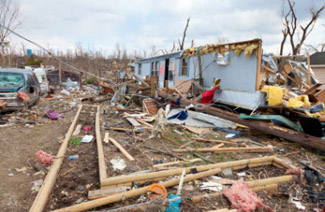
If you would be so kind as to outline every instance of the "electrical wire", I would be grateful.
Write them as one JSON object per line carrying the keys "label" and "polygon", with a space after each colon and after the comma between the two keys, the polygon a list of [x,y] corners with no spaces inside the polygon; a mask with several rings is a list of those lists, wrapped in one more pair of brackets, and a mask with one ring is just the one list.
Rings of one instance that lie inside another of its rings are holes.
{"label": "electrical wire", "polygon": [[4,28],[13,34],[22,39],[36,46],[44,51],[49,55],[51,56],[58,61],[63,64],[67,66],[80,73],[88,74],[89,75],[96,78],[101,80],[104,81],[112,83],[113,82],[105,78],[99,77],[96,75],[90,72],[80,69],[79,68],[74,66],[71,64],[67,63],[67,62],[62,60],[58,57],[54,55],[51,51],[39,44],[21,35],[5,26],[0,23],[0,27],[2,27]]}

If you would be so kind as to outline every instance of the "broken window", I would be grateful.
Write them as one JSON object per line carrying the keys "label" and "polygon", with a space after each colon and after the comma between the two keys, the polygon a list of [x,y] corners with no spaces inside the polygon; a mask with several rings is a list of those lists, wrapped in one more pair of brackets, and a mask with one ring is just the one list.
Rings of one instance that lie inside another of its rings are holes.
{"label": "broken window", "polygon": [[20,87],[24,86],[24,78],[23,74],[18,73],[0,72],[0,89],[17,89],[17,91]]}
{"label": "broken window", "polygon": [[185,58],[182,58],[181,74],[183,76],[188,76],[188,61],[187,60],[189,59]]}
{"label": "broken window", "polygon": [[222,65],[228,65],[229,63],[229,45],[224,45],[226,46],[219,46],[217,54],[216,53],[217,59],[217,64]]}
{"label": "broken window", "polygon": [[142,69],[141,64],[139,64],[138,73],[138,75],[141,75],[141,67]]}
{"label": "broken window", "polygon": [[154,76],[158,76],[158,61],[154,62],[152,62],[151,65],[151,75]]}

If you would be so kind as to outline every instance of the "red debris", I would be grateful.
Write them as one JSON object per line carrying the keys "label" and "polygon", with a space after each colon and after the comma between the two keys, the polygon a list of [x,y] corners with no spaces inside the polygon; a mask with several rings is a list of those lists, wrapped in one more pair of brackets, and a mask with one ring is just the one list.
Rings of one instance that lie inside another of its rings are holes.
{"label": "red debris", "polygon": [[272,212],[271,208],[263,204],[261,199],[253,192],[245,181],[241,178],[233,183],[232,187],[229,188],[223,191],[223,193],[228,199],[231,203],[233,208],[238,210],[238,212],[250,212],[254,211],[258,208],[262,209],[268,212]]}
{"label": "red debris", "polygon": [[43,165],[49,165],[54,161],[55,157],[56,156],[52,156],[52,155],[45,152],[41,150],[37,152],[36,155],[36,160],[34,161],[39,162]]}
{"label": "red debris", "polygon": [[22,102],[23,101],[24,102],[28,102],[29,100],[29,96],[23,92],[17,92],[18,102]]}
{"label": "red debris", "polygon": [[300,168],[294,168],[292,169],[288,169],[285,173],[285,175],[294,175],[292,174],[296,175],[300,175],[304,173],[304,171]]}
{"label": "red debris", "polygon": [[212,103],[215,91],[218,89],[219,89],[220,86],[219,85],[214,88],[210,90],[208,90],[203,93],[202,94],[202,98],[200,102],[202,104],[208,104]]}

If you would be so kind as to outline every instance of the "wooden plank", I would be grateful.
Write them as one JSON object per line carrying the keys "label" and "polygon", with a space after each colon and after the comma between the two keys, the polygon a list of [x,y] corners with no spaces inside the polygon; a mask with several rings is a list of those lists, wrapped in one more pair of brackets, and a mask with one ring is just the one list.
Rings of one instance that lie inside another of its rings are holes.
{"label": "wooden plank", "polygon": [[136,120],[137,121],[146,126],[149,127],[153,128],[154,126],[144,121],[139,118],[135,118]]}
{"label": "wooden plank", "polygon": [[[133,176],[117,176],[108,178],[103,181],[103,185],[113,185],[131,182],[135,182],[143,180],[148,180],[154,179],[158,177],[167,177],[175,175],[180,175],[182,172],[184,168],[179,168],[177,169],[149,173]],[[249,164],[262,163],[268,162],[272,163],[274,157],[270,157],[254,158],[252,159],[235,161],[220,163],[211,164],[198,166],[189,167],[185,168],[187,174],[188,173],[194,168],[198,171],[203,171],[214,168],[231,168],[239,166],[243,166],[245,167],[249,165]]]}
{"label": "wooden plank", "polygon": [[311,79],[310,63],[310,56],[308,51],[307,53],[307,62],[308,76],[308,84],[311,85],[312,84]]}
{"label": "wooden plank", "polygon": [[192,140],[200,141],[205,142],[220,143],[231,144],[238,145],[241,143],[228,141],[214,139],[198,138],[192,138]]}
{"label": "wooden plank", "polygon": [[44,182],[37,195],[29,211],[32,212],[42,212],[47,202],[49,196],[53,188],[59,171],[63,162],[64,158],[69,142],[69,140],[72,134],[79,117],[81,111],[83,107],[83,105],[81,105],[76,114],[73,121],[70,126],[68,131],[63,142],[62,143],[54,161],[50,168],[50,169],[45,178]]}
{"label": "wooden plank", "polygon": [[123,153],[125,157],[127,157],[128,160],[132,161],[136,160],[120,145],[116,140],[112,139],[114,138],[109,137],[109,141],[111,142]]}
{"label": "wooden plank", "polygon": [[104,143],[109,143],[109,134],[107,131],[104,136],[104,141],[103,139]]}
{"label": "wooden plank", "polygon": [[212,148],[203,148],[189,149],[191,148],[183,149],[174,149],[173,152],[179,152],[177,153],[186,152],[207,152],[222,153],[226,153],[233,152],[237,153],[238,152],[273,152],[273,149],[269,147],[255,147],[237,148],[214,148],[210,147]]}
{"label": "wooden plank", "polygon": [[147,87],[150,87],[150,85],[148,84],[138,76],[135,74],[132,75],[132,76],[139,80],[141,83]]}
{"label": "wooden plank", "polygon": [[[110,196],[78,204],[64,208],[52,211],[55,212],[75,212],[88,210],[97,207],[101,206],[120,201],[124,199],[135,197],[140,195],[146,193],[149,187],[150,186],[147,186],[125,192],[120,193]],[[195,174],[185,176],[184,178],[184,182],[188,182],[191,181],[216,174],[221,172],[221,169],[217,168],[215,169],[211,169],[211,170]],[[179,176],[178,178],[169,180],[161,183],[166,188],[174,186],[179,184],[180,178]]]}
{"label": "wooden plank", "polygon": [[276,71],[264,65],[263,64],[264,69],[269,72],[273,74],[276,74]]}
{"label": "wooden plank", "polygon": [[279,55],[277,56],[271,56],[274,58],[287,58],[294,57],[292,58],[297,57],[303,57],[306,55],[289,55],[285,56]]}
{"label": "wooden plank", "polygon": [[153,165],[154,168],[158,168],[172,165],[176,165],[180,164],[191,163],[202,161],[202,159],[197,158],[195,159],[194,159],[186,161],[178,161],[166,163],[159,164]]}
{"label": "wooden plank", "polygon": [[76,127],[74,133],[73,131],[73,136],[79,135],[82,125],[80,124],[79,123]]}
{"label": "wooden plank", "polygon": [[90,199],[91,200],[100,198],[111,195],[118,193],[127,191],[129,187],[127,186],[121,186],[123,187],[108,188],[104,189],[92,190],[88,192],[88,199]]}
{"label": "wooden plank", "polygon": [[102,182],[102,180],[107,178],[107,174],[105,161],[103,149],[101,136],[100,129],[100,106],[98,106],[97,109],[95,124],[96,140],[98,156],[99,175],[99,177],[100,182]]}

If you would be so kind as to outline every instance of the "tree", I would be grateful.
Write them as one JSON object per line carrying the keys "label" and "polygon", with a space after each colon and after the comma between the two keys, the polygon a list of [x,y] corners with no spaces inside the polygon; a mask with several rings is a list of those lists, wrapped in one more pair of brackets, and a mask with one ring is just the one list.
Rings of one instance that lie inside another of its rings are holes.
{"label": "tree", "polygon": [[284,29],[282,30],[283,38],[280,47],[280,55],[283,55],[283,50],[287,39],[288,37],[290,42],[292,53],[291,51],[292,55],[295,55],[300,54],[301,48],[309,34],[311,33],[317,20],[324,9],[324,6],[316,10],[312,8],[310,9],[311,17],[309,21],[305,26],[301,25],[297,28],[297,18],[296,13],[294,9],[295,3],[293,0],[287,0],[288,6],[289,7],[287,13],[283,7],[283,21]]}
{"label": "tree", "polygon": [[184,50],[184,46],[186,35],[187,30],[189,25],[190,20],[190,16],[187,20],[186,25],[184,30],[183,35],[182,41],[178,40],[179,44],[179,50]]}
{"label": "tree", "polygon": [[0,0],[0,40],[1,52],[3,60],[3,66],[5,63],[5,56],[4,58],[5,50],[5,45],[3,44],[7,44],[7,40],[10,34],[10,30],[15,30],[21,23],[19,19],[20,11],[20,5],[15,1],[17,0]]}

